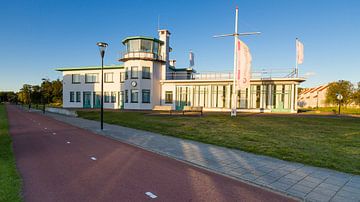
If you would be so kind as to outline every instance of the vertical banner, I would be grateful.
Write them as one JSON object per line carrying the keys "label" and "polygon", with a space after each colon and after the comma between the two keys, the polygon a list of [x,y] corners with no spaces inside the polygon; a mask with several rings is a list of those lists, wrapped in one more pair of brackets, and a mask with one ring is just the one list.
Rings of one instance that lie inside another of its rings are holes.
{"label": "vertical banner", "polygon": [[249,48],[248,47],[245,43],[240,40],[238,40],[237,45],[237,60],[236,79],[236,90],[243,90],[249,87],[250,87],[251,71],[251,63],[252,59]]}
{"label": "vertical banner", "polygon": [[302,43],[297,39],[296,42],[297,59],[297,64],[302,64],[304,59],[304,47]]}
{"label": "vertical banner", "polygon": [[191,51],[190,50],[189,56],[190,66],[188,67],[193,67],[194,65],[194,53]]}

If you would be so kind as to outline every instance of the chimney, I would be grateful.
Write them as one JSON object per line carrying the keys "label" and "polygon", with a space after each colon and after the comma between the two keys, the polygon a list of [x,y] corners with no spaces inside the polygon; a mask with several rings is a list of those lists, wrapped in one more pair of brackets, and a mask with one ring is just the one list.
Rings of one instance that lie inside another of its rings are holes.
{"label": "chimney", "polygon": [[161,55],[164,61],[165,61],[165,65],[161,65],[163,66],[161,71],[162,79],[166,79],[166,72],[169,67],[169,54],[170,50],[169,41],[170,33],[168,30],[164,29],[160,30],[158,30],[159,34],[159,40],[163,41],[164,43],[165,44],[161,45]]}
{"label": "chimney", "polygon": [[176,60],[170,60],[169,63],[169,65],[175,67],[176,65]]}

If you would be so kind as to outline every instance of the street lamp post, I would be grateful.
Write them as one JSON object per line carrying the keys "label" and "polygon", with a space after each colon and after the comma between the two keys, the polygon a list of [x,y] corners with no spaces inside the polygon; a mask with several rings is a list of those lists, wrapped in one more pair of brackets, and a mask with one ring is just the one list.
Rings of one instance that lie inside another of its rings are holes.
{"label": "street lamp post", "polygon": [[103,94],[103,63],[106,47],[107,49],[108,44],[104,42],[98,42],[97,45],[99,47],[101,59],[101,130],[103,130],[103,107],[104,109],[103,105],[104,103]]}

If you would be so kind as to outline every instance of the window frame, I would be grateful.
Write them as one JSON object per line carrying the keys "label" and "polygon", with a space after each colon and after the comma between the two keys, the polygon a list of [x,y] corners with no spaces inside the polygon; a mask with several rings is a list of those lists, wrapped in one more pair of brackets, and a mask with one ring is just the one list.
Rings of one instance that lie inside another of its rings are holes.
{"label": "window frame", "polygon": [[110,103],[116,103],[116,92],[112,91],[110,95]]}
{"label": "window frame", "polygon": [[[72,74],[72,84],[80,84],[81,82],[81,74]],[[78,82],[74,81],[74,76],[78,76],[79,77],[79,81]]]}
{"label": "window frame", "polygon": [[[131,79],[138,79],[138,75],[139,77],[138,72],[138,66],[131,66]],[[132,69],[136,69],[136,76],[135,78],[134,73],[135,71]]]}
{"label": "window frame", "polygon": [[104,103],[110,103],[110,93],[108,92],[104,92]]}
{"label": "window frame", "polygon": [[120,72],[120,83],[124,83],[125,79],[126,81],[125,76],[125,72]]}
{"label": "window frame", "polygon": [[[139,96],[139,90],[137,89],[131,89],[130,93],[131,97],[130,95],[131,98],[130,99],[131,103],[139,103],[139,98],[138,100]],[[135,92],[137,96],[133,96],[134,93],[135,95]],[[136,98],[136,100],[133,99]]]}
{"label": "window frame", "polygon": [[[151,93],[150,89],[143,89],[142,92],[142,103],[146,103],[147,104],[151,103]],[[148,93],[148,101],[144,101],[144,96],[145,98],[144,94],[147,93]]]}
{"label": "window frame", "polygon": [[129,101],[128,90],[125,90],[125,103],[129,103]]}
{"label": "window frame", "polygon": [[[165,91],[165,104],[173,104],[173,91]],[[166,98],[168,98],[167,95],[170,94],[171,94],[171,100],[170,101]]]}
{"label": "window frame", "polygon": [[[150,67],[146,66],[143,66],[142,69],[142,79],[151,79],[151,71]],[[146,72],[148,73],[148,76],[143,73],[145,73],[144,69],[148,69],[150,71]]]}
{"label": "window frame", "polygon": [[[85,83],[98,83],[99,81],[99,73],[86,73],[85,76]],[[88,81],[88,76],[91,75],[95,75],[95,81]]]}
{"label": "window frame", "polygon": [[81,101],[81,92],[80,91],[76,91],[75,95],[75,99],[77,103],[80,103]]}
{"label": "window frame", "polygon": [[[105,73],[104,74],[104,83],[114,83],[114,72],[107,72]],[[107,75],[111,75],[111,81],[108,81],[107,79]]]}
{"label": "window frame", "polygon": [[74,91],[70,91],[70,102],[74,102],[75,100],[75,92]]}

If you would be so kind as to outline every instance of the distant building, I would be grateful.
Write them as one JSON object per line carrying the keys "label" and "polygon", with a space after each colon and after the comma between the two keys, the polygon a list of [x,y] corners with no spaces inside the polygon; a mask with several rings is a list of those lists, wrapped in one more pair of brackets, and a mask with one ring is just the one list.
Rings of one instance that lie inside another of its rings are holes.
{"label": "distant building", "polygon": [[303,90],[299,93],[298,99],[298,103],[299,107],[307,108],[310,107],[314,108],[317,107],[326,107],[331,105],[326,104],[326,94],[329,84],[325,84],[316,87],[310,88],[301,89]]}
{"label": "distant building", "polygon": [[[159,38],[137,36],[125,38],[122,42],[125,47],[125,51],[120,57],[119,61],[123,62],[123,65],[113,66],[105,66],[104,71],[104,107],[112,109],[128,109],[149,110],[158,105],[164,105],[171,106],[173,110],[181,110],[185,106],[202,106],[205,111],[230,111],[232,100],[233,76],[232,72],[197,73],[192,67],[175,68],[176,61],[168,59],[171,49],[169,44],[170,34],[169,30],[159,30]],[[258,112],[280,112],[297,113],[297,105],[298,85],[306,79],[296,77],[293,70],[279,71],[263,71],[253,72],[250,87],[245,90],[237,91],[237,111]],[[101,76],[101,67],[78,67],[58,68],[57,71],[61,71],[63,75],[63,108],[100,108]]]}

